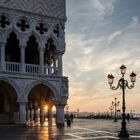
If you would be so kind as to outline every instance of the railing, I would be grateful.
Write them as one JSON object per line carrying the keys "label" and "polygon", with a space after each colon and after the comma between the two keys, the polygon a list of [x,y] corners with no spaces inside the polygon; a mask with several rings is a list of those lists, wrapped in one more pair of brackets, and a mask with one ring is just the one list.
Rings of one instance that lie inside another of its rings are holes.
{"label": "railing", "polygon": [[26,67],[26,71],[24,72],[28,73],[37,74],[39,73],[39,65],[27,64],[24,66]]}
{"label": "railing", "polygon": [[20,70],[20,63],[12,62],[6,62],[6,71],[11,72],[19,72]]}
{"label": "railing", "polygon": [[59,68],[50,66],[46,65],[48,66],[44,66],[44,74],[47,75],[58,75],[58,69]]}
{"label": "railing", "polygon": [[[21,73],[23,72],[29,74],[27,73],[32,74],[40,74],[40,65],[26,64],[25,63],[24,68],[22,71],[21,63],[11,62],[5,62],[5,70],[8,72],[15,72],[17,73],[21,72]],[[56,67],[45,65],[44,68],[43,74],[47,75],[51,75],[51,76],[55,75],[55,76],[59,74],[58,67]]]}

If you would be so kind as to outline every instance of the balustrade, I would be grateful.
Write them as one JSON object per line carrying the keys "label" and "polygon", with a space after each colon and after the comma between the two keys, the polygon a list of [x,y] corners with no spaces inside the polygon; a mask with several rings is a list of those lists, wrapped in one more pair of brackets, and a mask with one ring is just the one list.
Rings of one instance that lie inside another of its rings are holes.
{"label": "balustrade", "polygon": [[[5,62],[5,71],[8,72],[13,72],[17,73],[22,72],[24,71],[21,69],[21,63],[13,62]],[[39,69],[40,65],[26,64],[25,65],[24,70],[25,68],[25,73],[34,74],[40,74],[40,73]],[[44,68],[43,74],[45,75],[49,75],[53,76],[53,75],[55,76],[59,74],[58,71],[58,67],[51,66],[45,65]]]}

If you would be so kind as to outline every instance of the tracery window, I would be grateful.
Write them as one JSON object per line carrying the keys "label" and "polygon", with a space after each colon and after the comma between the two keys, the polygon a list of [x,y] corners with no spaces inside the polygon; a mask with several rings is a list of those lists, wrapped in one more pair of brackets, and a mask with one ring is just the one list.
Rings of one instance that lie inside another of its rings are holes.
{"label": "tracery window", "polygon": [[48,30],[46,25],[42,23],[40,23],[36,26],[36,30],[41,34],[43,34],[47,32]]}
{"label": "tracery window", "polygon": [[24,19],[20,19],[17,23],[17,27],[21,29],[20,30],[24,32],[25,31],[28,29],[29,29],[30,26],[28,21]]}
{"label": "tracery window", "polygon": [[10,25],[10,22],[6,16],[0,16],[0,27],[3,28],[7,28],[5,27]]}

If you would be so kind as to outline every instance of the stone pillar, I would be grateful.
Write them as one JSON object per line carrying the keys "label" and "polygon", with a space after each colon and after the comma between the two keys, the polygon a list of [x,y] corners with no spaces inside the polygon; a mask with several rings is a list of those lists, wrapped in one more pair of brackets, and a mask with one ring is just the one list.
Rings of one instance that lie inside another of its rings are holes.
{"label": "stone pillar", "polygon": [[23,46],[20,47],[21,52],[21,56],[20,54],[21,60],[21,70],[24,74],[25,70],[25,47]]}
{"label": "stone pillar", "polygon": [[55,60],[54,58],[53,63],[54,75],[57,75],[58,73],[57,67],[56,64],[56,58]]}
{"label": "stone pillar", "polygon": [[25,124],[26,122],[26,102],[24,102],[20,101],[19,104],[19,114],[20,120],[20,124]]}
{"label": "stone pillar", "polygon": [[29,102],[29,113],[30,123],[34,122],[33,121],[33,115],[34,111],[33,110],[33,106],[32,102]]}
{"label": "stone pillar", "polygon": [[37,102],[35,102],[34,109],[34,121],[37,122],[38,122],[38,106]]}
{"label": "stone pillar", "polygon": [[31,109],[30,112],[30,122],[32,123],[34,120],[34,109]]}
{"label": "stone pillar", "polygon": [[29,112],[29,108],[27,103],[26,105],[26,119],[27,123],[28,123],[30,119]]}
{"label": "stone pillar", "polygon": [[63,69],[62,58],[62,54],[60,52],[58,55],[58,66],[59,76],[62,76],[63,74]]}
{"label": "stone pillar", "polygon": [[52,109],[53,105],[49,104],[48,111],[48,121],[51,122],[52,122]]}
{"label": "stone pillar", "polygon": [[44,114],[44,108],[42,107],[40,107],[40,122],[41,124],[44,123],[45,119]]}
{"label": "stone pillar", "polygon": [[1,71],[5,71],[5,47],[6,43],[2,42],[0,42],[0,51],[1,55],[0,53],[1,60],[0,58],[1,62],[1,70],[0,68]]}
{"label": "stone pillar", "polygon": [[38,73],[43,74],[44,74],[44,49],[42,48],[40,48],[39,53],[39,60],[40,68],[40,72]]}
{"label": "stone pillar", "polygon": [[56,105],[56,125],[64,126],[64,105]]}

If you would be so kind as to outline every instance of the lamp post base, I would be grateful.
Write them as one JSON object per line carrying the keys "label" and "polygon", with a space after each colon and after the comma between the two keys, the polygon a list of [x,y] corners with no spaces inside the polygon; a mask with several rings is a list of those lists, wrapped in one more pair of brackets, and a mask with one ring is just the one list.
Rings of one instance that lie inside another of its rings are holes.
{"label": "lamp post base", "polygon": [[118,137],[129,137],[129,135],[127,131],[128,130],[123,131],[121,130],[118,135]]}

